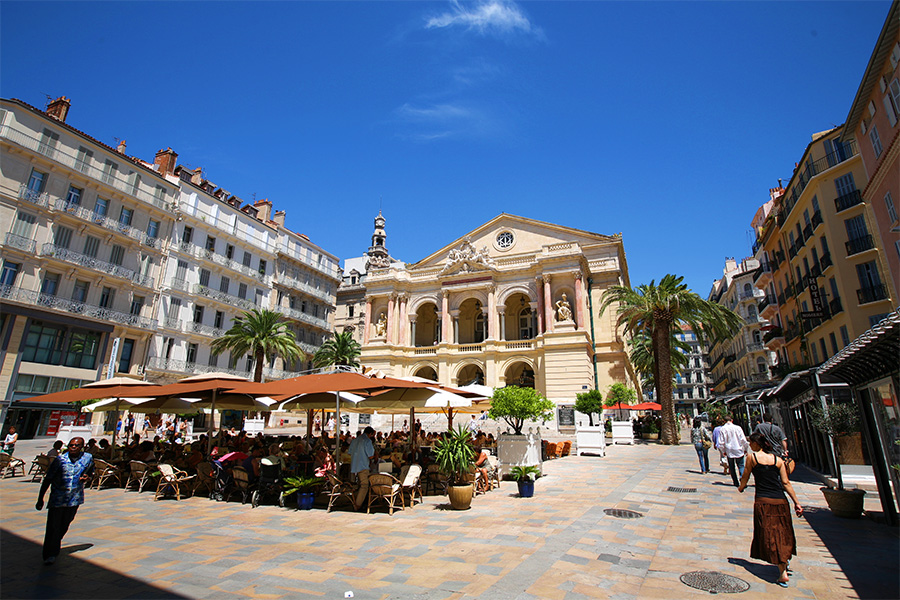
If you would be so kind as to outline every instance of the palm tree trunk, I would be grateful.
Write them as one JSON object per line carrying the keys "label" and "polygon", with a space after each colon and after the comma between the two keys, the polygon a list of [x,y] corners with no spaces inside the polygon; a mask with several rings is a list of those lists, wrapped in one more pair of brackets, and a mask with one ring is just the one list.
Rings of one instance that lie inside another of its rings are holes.
{"label": "palm tree trunk", "polygon": [[653,338],[654,360],[657,373],[657,386],[659,390],[659,402],[661,406],[661,442],[670,445],[678,445],[680,436],[675,422],[674,401],[672,394],[672,377],[670,341],[671,337],[671,323],[666,322],[658,319],[652,334]]}
{"label": "palm tree trunk", "polygon": [[265,357],[264,351],[262,349],[258,349],[255,354],[254,382],[261,382],[262,380]]}

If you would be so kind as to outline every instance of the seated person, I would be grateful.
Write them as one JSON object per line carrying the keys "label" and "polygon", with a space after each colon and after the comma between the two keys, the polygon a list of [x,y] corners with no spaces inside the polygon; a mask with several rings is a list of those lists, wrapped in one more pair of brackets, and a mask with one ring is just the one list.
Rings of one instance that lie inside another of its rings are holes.
{"label": "seated person", "polygon": [[[47,457],[54,458],[58,456],[63,446],[63,442],[60,440],[56,440],[53,444],[52,448],[47,452]],[[106,442],[107,448],[110,444],[104,439],[101,440],[101,445],[102,447],[102,442]]]}
{"label": "seated person", "polygon": [[154,451],[154,443],[149,441],[140,442],[136,452],[132,456],[131,460],[134,460],[147,463],[156,461],[156,455]]}
{"label": "seated person", "polygon": [[97,439],[91,438],[88,442],[83,451],[83,452],[93,455],[91,456],[96,456],[96,452],[100,449],[97,444]]}
{"label": "seated person", "polygon": [[393,466],[392,469],[395,474],[399,474],[401,469],[403,465],[403,450],[398,441],[394,445],[389,456],[389,458]]}
{"label": "seated person", "polygon": [[320,447],[315,455],[314,466],[315,466],[314,473],[315,477],[325,477],[327,472],[331,472],[332,474],[336,474],[336,464],[331,454],[326,451],[324,447]]}
{"label": "seated person", "polygon": [[341,453],[340,455],[342,464],[350,464],[351,460],[352,460],[352,456],[349,451],[350,444],[347,442],[343,442],[341,446]]}
{"label": "seated person", "polygon": [[240,464],[248,474],[250,483],[254,483],[259,478],[260,472],[260,467],[263,453],[260,448],[253,448],[250,455]]}
{"label": "seated person", "polygon": [[195,472],[197,467],[204,459],[203,454],[197,444],[194,444],[192,449],[189,455],[184,462],[186,469],[191,472]]}
{"label": "seated person", "polygon": [[481,474],[481,479],[479,485],[479,491],[485,492],[492,490],[492,485],[488,473],[489,462],[488,459],[488,453],[483,449],[477,446],[475,449],[475,462],[474,462],[476,471]]}
{"label": "seated person", "polygon": [[278,465],[283,472],[286,468],[286,464],[280,448],[280,444],[274,443],[269,446],[269,454],[261,460],[261,464],[274,465]]}

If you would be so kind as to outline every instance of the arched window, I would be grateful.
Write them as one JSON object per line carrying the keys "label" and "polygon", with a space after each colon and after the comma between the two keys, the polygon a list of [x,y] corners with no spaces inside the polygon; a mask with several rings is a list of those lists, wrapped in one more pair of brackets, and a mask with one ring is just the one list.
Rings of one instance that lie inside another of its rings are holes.
{"label": "arched window", "polygon": [[750,283],[745,283],[743,289],[745,295],[749,295],[752,294],[752,287]]}
{"label": "arched window", "polygon": [[530,339],[534,338],[532,325],[533,321],[530,307],[524,307],[519,314],[519,339],[525,340],[526,339]]}
{"label": "arched window", "polygon": [[753,341],[758,344],[762,342],[760,331],[756,329],[753,333]]}
{"label": "arched window", "polygon": [[474,341],[477,343],[483,342],[485,338],[485,317],[483,312],[479,310],[475,317],[474,334]]}
{"label": "arched window", "polygon": [[753,318],[757,316],[757,310],[755,306],[756,305],[750,304],[747,309],[748,317]]}

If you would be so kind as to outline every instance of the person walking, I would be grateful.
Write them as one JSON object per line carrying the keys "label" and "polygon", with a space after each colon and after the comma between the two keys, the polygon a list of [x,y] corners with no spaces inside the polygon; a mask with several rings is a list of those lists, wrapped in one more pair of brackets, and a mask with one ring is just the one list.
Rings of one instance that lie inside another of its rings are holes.
{"label": "person walking", "polygon": [[786,461],[788,460],[788,452],[787,439],[783,430],[778,426],[773,423],[773,417],[771,413],[767,412],[763,414],[763,421],[758,424],[754,429],[754,433],[760,433],[766,437],[772,447],[774,455]]}
{"label": "person walking", "polygon": [[790,509],[785,493],[789,496],[794,505],[795,514],[799,517],[803,515],[803,509],[789,480],[784,461],[773,453],[773,448],[766,436],[755,431],[749,438],[751,452],[748,456],[746,468],[742,475],[738,491],[742,493],[746,489],[751,472],[753,474],[755,485],[755,495],[753,525],[753,537],[749,557],[779,566],[779,576],[776,582],[781,587],[788,587],[791,557],[796,555],[796,540],[792,524]]}
{"label": "person walking", "polygon": [[744,471],[745,456],[748,449],[748,445],[746,437],[742,429],[733,423],[733,418],[730,414],[725,416],[725,422],[720,431],[718,443],[719,443],[718,449],[723,452],[727,458],[731,476],[735,487],[739,486],[739,477],[743,475]]}
{"label": "person walking", "polygon": [[43,548],[44,565],[53,565],[61,549],[61,542],[76,515],[79,506],[84,503],[84,485],[90,481],[93,475],[94,465],[92,456],[84,451],[84,440],[80,437],[74,437],[69,442],[67,452],[56,457],[50,465],[41,483],[38,499],[35,505],[36,510],[41,511],[44,506],[44,497],[49,487],[51,491],[48,506],[47,520]]}
{"label": "person walking", "polygon": [[349,449],[351,456],[351,465],[350,470],[352,474],[356,475],[359,483],[359,487],[356,496],[353,500],[354,509],[358,511],[361,509],[367,497],[369,486],[369,477],[371,461],[375,455],[375,450],[373,440],[375,436],[375,431],[371,426],[367,426],[364,430],[362,435],[357,436],[351,443]]}
{"label": "person walking", "polygon": [[712,439],[713,447],[719,450],[720,456],[719,462],[723,469],[723,474],[728,476],[729,472],[727,459],[724,452],[719,449],[719,441],[721,430],[724,425],[724,419],[721,417],[717,417],[715,422],[716,424],[712,432]]}
{"label": "person walking", "polygon": [[695,417],[693,421],[693,426],[690,433],[691,438],[691,442],[694,446],[698,456],[701,470],[701,474],[708,474],[710,469],[709,464],[709,459],[708,455],[709,449],[712,445],[711,437],[709,433],[702,423],[700,417]]}

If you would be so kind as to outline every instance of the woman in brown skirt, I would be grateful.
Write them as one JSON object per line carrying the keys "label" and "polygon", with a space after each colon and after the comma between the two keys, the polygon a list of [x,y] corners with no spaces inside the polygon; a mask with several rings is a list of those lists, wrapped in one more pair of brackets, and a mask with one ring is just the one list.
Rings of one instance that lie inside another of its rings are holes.
{"label": "woman in brown skirt", "polygon": [[743,492],[746,487],[751,473],[754,477],[755,487],[754,520],[753,540],[751,544],[750,557],[776,565],[779,569],[779,577],[776,583],[782,587],[787,587],[790,558],[796,554],[796,545],[789,505],[785,495],[785,491],[794,503],[794,511],[798,517],[802,515],[803,511],[788,477],[784,461],[773,454],[770,442],[760,433],[753,433],[749,438],[751,452],[748,456],[738,491]]}

